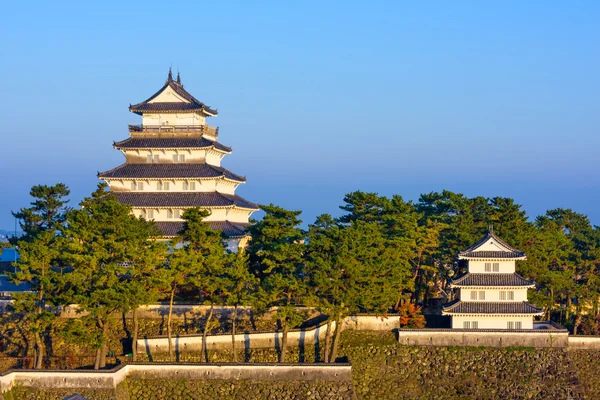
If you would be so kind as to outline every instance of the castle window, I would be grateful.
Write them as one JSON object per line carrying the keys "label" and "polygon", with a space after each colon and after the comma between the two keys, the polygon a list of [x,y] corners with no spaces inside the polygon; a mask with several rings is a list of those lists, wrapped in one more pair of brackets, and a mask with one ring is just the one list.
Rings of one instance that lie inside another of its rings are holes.
{"label": "castle window", "polygon": [[493,263],[493,272],[499,272],[499,263]]}
{"label": "castle window", "polygon": [[154,156],[154,162],[157,163],[159,162],[159,156],[160,155],[156,154]]}
{"label": "castle window", "polygon": [[131,184],[131,190],[136,190],[137,188],[136,182],[134,181],[132,181]]}
{"label": "castle window", "polygon": [[179,157],[179,162],[181,163],[185,162],[185,154],[180,154]]}
{"label": "castle window", "polygon": [[477,300],[478,296],[477,295],[477,291],[471,291],[470,295],[470,299],[473,300]]}
{"label": "castle window", "polygon": [[515,324],[515,329],[522,329],[522,322],[520,321],[516,321]]}
{"label": "castle window", "polygon": [[167,212],[167,218],[173,218],[173,210],[169,209]]}
{"label": "castle window", "polygon": [[152,155],[147,155],[147,163],[152,163]]}
{"label": "castle window", "polygon": [[183,190],[189,190],[189,185],[187,181],[184,181],[183,184]]}
{"label": "castle window", "polygon": [[470,321],[463,321],[463,328],[466,329],[470,329]]}
{"label": "castle window", "polygon": [[507,324],[507,329],[514,329],[514,322],[512,321],[508,321]]}
{"label": "castle window", "polygon": [[161,181],[157,181],[157,190],[163,190],[163,183]]}
{"label": "castle window", "polygon": [[137,190],[143,190],[144,188],[144,183],[142,182],[136,182],[137,188]]}
{"label": "castle window", "polygon": [[176,218],[180,218],[181,210],[177,209],[174,212],[175,219]]}
{"label": "castle window", "polygon": [[164,182],[163,186],[164,190],[169,190],[169,182]]}
{"label": "castle window", "polygon": [[479,300],[485,300],[485,291],[479,291]]}
{"label": "castle window", "polygon": [[175,154],[173,156],[173,162],[176,163],[178,162],[178,156],[179,155]]}
{"label": "castle window", "polygon": [[514,291],[507,291],[507,300],[514,300]]}
{"label": "castle window", "polygon": [[190,187],[189,185],[190,190],[195,190],[196,188],[196,183],[194,182],[190,182]]}
{"label": "castle window", "polygon": [[485,272],[491,272],[491,263],[485,263]]}
{"label": "castle window", "polygon": [[499,300],[504,301],[502,300],[506,300],[506,291],[500,291],[499,294]]}
{"label": "castle window", "polygon": [[147,214],[147,219],[153,219],[154,217],[154,211],[153,209],[149,209],[148,211],[147,209],[146,216]]}

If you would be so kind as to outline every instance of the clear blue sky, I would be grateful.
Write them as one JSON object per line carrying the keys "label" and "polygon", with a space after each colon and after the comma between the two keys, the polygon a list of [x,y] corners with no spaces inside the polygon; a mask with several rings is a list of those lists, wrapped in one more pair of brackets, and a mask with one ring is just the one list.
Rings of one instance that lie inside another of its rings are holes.
{"label": "clear blue sky", "polygon": [[28,205],[28,191],[33,184],[64,182],[72,189],[73,204],[96,188],[96,173],[121,164],[124,157],[111,144],[128,136],[126,123],[139,123],[141,118],[128,112],[128,104],[143,100],[162,86],[170,64],[179,69],[186,89],[220,112],[211,124],[220,126],[220,140],[235,151],[224,159],[224,166],[249,179],[237,192],[250,200],[304,211],[303,219],[311,223],[319,213],[337,213],[345,192],[364,190],[416,200],[421,193],[448,189],[470,195],[514,197],[533,218],[551,208],[568,207],[589,215],[593,223],[600,224],[600,189],[598,153],[600,146],[600,2],[483,1],[427,2],[217,2],[158,2],[98,1],[94,2],[8,2],[2,6],[0,88],[2,194],[0,198],[0,228],[11,229],[14,223],[9,211]]}

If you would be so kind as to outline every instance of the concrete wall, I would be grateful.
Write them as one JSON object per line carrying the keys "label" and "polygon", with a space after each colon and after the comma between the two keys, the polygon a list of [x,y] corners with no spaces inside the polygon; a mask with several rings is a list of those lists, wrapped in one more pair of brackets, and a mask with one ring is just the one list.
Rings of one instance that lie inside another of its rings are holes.
{"label": "concrete wall", "polygon": [[398,340],[401,345],[458,346],[475,346],[498,347],[520,346],[529,347],[546,347],[561,348],[569,346],[568,330],[555,330],[551,331],[537,330],[519,330],[511,331],[489,330],[432,329],[420,329],[418,330],[398,329]]}
{"label": "concrete wall", "polygon": [[274,380],[288,380],[313,381],[318,380],[351,381],[351,364],[345,364],[204,364],[140,364],[121,365],[113,370],[101,371],[64,370],[56,371],[10,370],[0,375],[0,393],[4,393],[12,389],[15,384],[27,387],[48,388],[84,388],[113,389],[128,376],[145,378],[176,379],[229,379],[269,381]]}

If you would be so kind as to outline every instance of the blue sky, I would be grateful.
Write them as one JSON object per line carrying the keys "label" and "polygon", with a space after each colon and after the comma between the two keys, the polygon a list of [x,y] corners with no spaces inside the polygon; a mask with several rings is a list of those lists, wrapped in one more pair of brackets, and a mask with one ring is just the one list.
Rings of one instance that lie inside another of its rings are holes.
{"label": "blue sky", "polygon": [[195,96],[220,111],[211,124],[220,126],[220,141],[234,149],[223,165],[249,179],[237,192],[250,200],[303,210],[306,222],[325,212],[337,214],[344,194],[357,189],[389,195],[396,193],[415,201],[421,193],[448,189],[470,195],[514,197],[533,218],[551,208],[568,207],[590,216],[593,224],[600,224],[599,134],[600,66],[600,3],[593,1],[564,2],[542,1],[371,2],[123,2],[95,2],[4,3],[0,37],[3,50],[0,65],[0,91],[2,194],[0,198],[0,228],[11,229],[14,223],[9,211],[28,205],[28,191],[33,184],[64,182],[71,188],[73,204],[96,188],[96,173],[123,163],[123,156],[111,147],[112,141],[127,138],[127,123],[139,123],[141,118],[128,112],[128,105],[145,99],[163,84],[170,63],[181,72],[184,85]]}

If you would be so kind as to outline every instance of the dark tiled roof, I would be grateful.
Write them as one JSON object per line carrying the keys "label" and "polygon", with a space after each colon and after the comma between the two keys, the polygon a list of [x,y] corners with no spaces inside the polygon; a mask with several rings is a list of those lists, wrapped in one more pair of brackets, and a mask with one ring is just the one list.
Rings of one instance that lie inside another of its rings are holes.
{"label": "dark tiled roof", "polygon": [[542,309],[538,308],[527,302],[464,302],[457,300],[446,305],[443,309],[443,314],[538,314],[542,313]]}
{"label": "dark tiled roof", "polygon": [[515,252],[493,251],[476,251],[474,252],[466,252],[460,253],[460,256],[466,258],[485,258],[489,259],[514,258],[520,258],[525,256],[525,252]]}
{"label": "dark tiled roof", "polygon": [[[226,221],[215,221],[209,223],[212,229],[220,230],[226,235],[230,237],[237,237],[245,235],[245,227],[250,224],[233,223]],[[161,221],[159,222],[155,222],[158,228],[163,234],[166,237],[172,237],[177,236],[183,227],[183,222],[165,222]]]}
{"label": "dark tiled roof", "polygon": [[245,182],[245,178],[233,173],[225,168],[214,166],[207,164],[200,164],[184,163],[180,164],[174,163],[164,163],[130,164],[126,163],[115,168],[98,174],[98,178],[148,178],[152,179],[179,178],[212,178],[223,177],[240,182]]}
{"label": "dark tiled roof", "polygon": [[15,268],[13,265],[13,262],[7,261],[0,261],[0,275],[5,274],[8,272],[14,272]]}
{"label": "dark tiled roof", "polygon": [[165,148],[208,148],[213,147],[219,150],[227,152],[231,152],[231,148],[214,141],[209,140],[203,137],[189,138],[136,138],[132,137],[113,144],[115,148],[134,149]]}
{"label": "dark tiled roof", "polygon": [[217,192],[112,192],[119,202],[136,207],[220,207],[238,206],[242,208],[255,209],[259,208],[257,205],[240,197],[241,196],[225,194]]}
{"label": "dark tiled roof", "polygon": [[[188,111],[204,111],[209,114],[218,115],[217,111],[212,109],[198,100],[185,90],[182,85],[169,78],[163,87],[160,88],[154,95],[142,102],[134,105],[130,105],[129,110],[134,113],[141,114],[145,112],[156,111],[165,112]],[[171,89],[190,103],[178,102],[162,102],[148,103],[159,95],[159,94],[169,86]]]}
{"label": "dark tiled roof", "polygon": [[12,283],[9,278],[9,277],[4,275],[0,275],[0,292],[24,292],[31,291],[32,287],[30,283],[26,282],[22,282],[18,284]]}
{"label": "dark tiled roof", "polygon": [[[525,256],[525,253],[512,247],[497,236],[490,230],[485,237],[484,237],[476,243],[463,251],[459,252],[459,258],[520,258]],[[493,240],[503,249],[499,251],[478,251],[479,248],[489,240]]]}
{"label": "dark tiled roof", "polygon": [[454,286],[524,286],[530,286],[535,283],[526,279],[515,273],[511,274],[491,273],[468,273],[460,277],[451,281],[451,285]]}

